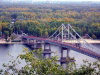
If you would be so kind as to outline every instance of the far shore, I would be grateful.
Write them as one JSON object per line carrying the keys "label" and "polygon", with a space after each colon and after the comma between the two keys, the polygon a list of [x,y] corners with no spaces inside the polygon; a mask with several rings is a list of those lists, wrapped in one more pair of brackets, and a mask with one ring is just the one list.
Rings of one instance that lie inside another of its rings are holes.
{"label": "far shore", "polygon": [[[0,44],[22,44],[22,42],[13,42],[9,41],[11,42],[7,42],[3,39],[0,39]],[[87,43],[96,44],[100,44],[100,40],[96,40],[88,39],[84,39]],[[78,41],[74,40],[63,40],[63,42],[70,43],[78,43]],[[82,40],[78,40],[82,43],[84,42]]]}
{"label": "far shore", "polygon": [[13,42],[9,41],[11,42],[6,42],[5,39],[0,39],[0,44],[18,44],[16,43],[21,44],[23,43],[21,42]]}
{"label": "far shore", "polygon": [[[88,39],[84,39],[87,43],[96,44],[100,44],[100,40],[96,40]],[[74,40],[65,40],[62,42],[71,43],[78,43],[78,41]],[[82,43],[83,43],[83,40],[78,40]]]}

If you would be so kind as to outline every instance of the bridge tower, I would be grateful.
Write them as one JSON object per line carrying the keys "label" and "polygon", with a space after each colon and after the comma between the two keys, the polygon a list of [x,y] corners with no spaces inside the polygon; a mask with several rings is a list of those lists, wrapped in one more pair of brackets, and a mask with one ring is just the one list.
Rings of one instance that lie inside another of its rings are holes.
{"label": "bridge tower", "polygon": [[44,47],[43,56],[45,58],[50,58],[51,56],[51,52],[52,54],[51,50],[51,46],[50,43],[44,43]]}
{"label": "bridge tower", "polygon": [[66,33],[65,29],[65,25],[63,23],[61,26],[61,38],[62,42],[65,38],[66,41],[66,39],[70,39],[70,30],[69,23],[66,27],[68,31]]}
{"label": "bridge tower", "polygon": [[61,30],[62,34],[61,37],[63,38],[61,39],[63,42],[64,36],[64,28],[63,23],[61,29],[62,27],[62,32]]}
{"label": "bridge tower", "polygon": [[63,42],[63,40],[69,40],[70,38],[70,24],[67,24],[66,26],[63,24],[54,32],[55,33],[48,38],[51,39],[58,40],[56,39],[60,40],[59,39]]}
{"label": "bridge tower", "polygon": [[70,29],[69,24],[66,26],[67,30],[67,34],[65,30],[65,25],[63,23],[61,26],[62,29],[61,33],[62,31],[61,35],[62,33],[61,38],[62,36],[62,42],[65,38],[66,41],[66,39],[70,39]]}

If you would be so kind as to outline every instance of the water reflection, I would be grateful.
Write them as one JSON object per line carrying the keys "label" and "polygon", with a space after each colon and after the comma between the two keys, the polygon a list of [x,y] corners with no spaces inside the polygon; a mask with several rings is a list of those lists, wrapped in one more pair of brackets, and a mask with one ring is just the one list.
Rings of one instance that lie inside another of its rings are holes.
{"label": "water reflection", "polygon": [[11,45],[0,45],[0,69],[3,68],[2,65],[3,63],[7,63],[6,64],[11,60],[15,60],[17,56],[24,53],[23,50],[25,47],[26,49],[26,46],[17,44],[13,44]]}
{"label": "water reflection", "polygon": [[[5,44],[7,45],[0,45],[0,69],[4,68],[2,66],[3,63],[7,63],[11,60],[15,60],[17,56],[24,53],[23,50],[25,48],[29,48],[24,45],[18,44],[13,44],[9,45]],[[83,65],[83,60],[89,60],[87,61],[92,62],[97,61],[97,60],[93,58],[82,54],[74,51],[72,50],[71,50],[69,55],[70,57],[74,57],[76,61],[75,63],[78,64],[79,67],[82,63]],[[60,51],[60,47],[56,46],[53,46],[52,44],[51,49],[53,51],[52,56],[57,56],[58,58],[59,60],[61,56]],[[24,63],[20,65],[19,63],[18,68],[19,66],[22,67],[26,64],[25,63],[22,59],[22,63]],[[100,47],[100,45],[97,46]]]}
{"label": "water reflection", "polygon": [[[72,50],[71,49],[69,55],[70,57],[75,59],[75,63],[77,64],[77,68],[78,67],[84,63],[83,60],[88,60],[90,63],[95,62],[98,60],[96,59],[83,54],[77,52]],[[57,56],[59,60],[61,56],[60,49],[60,47],[54,46],[50,47],[53,48],[51,50],[55,53],[51,55],[53,56]]]}

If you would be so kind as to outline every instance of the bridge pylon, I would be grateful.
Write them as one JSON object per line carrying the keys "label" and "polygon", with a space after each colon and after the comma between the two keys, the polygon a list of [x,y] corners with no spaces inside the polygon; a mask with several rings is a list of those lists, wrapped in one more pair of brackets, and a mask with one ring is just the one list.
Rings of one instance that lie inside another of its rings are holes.
{"label": "bridge pylon", "polygon": [[[76,30],[69,24],[65,25],[63,24],[59,27],[58,28],[54,33],[54,34],[49,37],[49,39],[50,39],[58,41],[62,42],[61,41],[63,42],[68,41],[67,43],[68,43],[78,46],[80,48],[81,47],[89,50],[97,53],[97,54],[100,54],[100,50],[100,49],[93,45],[89,43],[78,34],[78,32],[76,32]],[[58,40],[59,39],[61,40]],[[99,53],[98,53],[98,52],[99,52]]]}
{"label": "bridge pylon", "polygon": [[59,40],[63,42],[63,40],[70,40],[71,38],[75,39],[71,36],[70,32],[71,28],[70,30],[70,24],[65,25],[63,24],[59,27],[58,28],[54,33],[54,34],[49,37],[49,39],[58,40]]}

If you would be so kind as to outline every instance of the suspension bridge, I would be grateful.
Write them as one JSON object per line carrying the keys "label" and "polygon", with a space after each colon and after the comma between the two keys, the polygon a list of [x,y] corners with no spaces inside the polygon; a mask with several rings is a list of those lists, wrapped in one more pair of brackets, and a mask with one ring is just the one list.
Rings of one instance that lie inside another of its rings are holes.
{"label": "suspension bridge", "polygon": [[[91,44],[86,42],[75,30],[70,24],[66,25],[63,24],[59,27],[58,28],[54,33],[53,35],[52,35],[48,38],[43,38],[32,36],[23,36],[24,42],[25,43],[29,44],[38,43],[44,43],[44,53],[43,51],[44,56],[48,55],[50,58],[51,52],[52,54],[50,46],[52,43],[52,45],[56,45],[60,47],[61,47],[61,61],[62,63],[66,62],[65,59],[66,61],[66,57],[68,57],[69,57],[69,51],[72,50],[76,51],[85,55],[89,56],[93,58],[100,59],[100,49]],[[72,42],[74,41],[70,42],[64,42],[64,40],[68,40],[72,41],[70,40],[74,40],[77,42],[75,43]],[[66,56],[65,58],[63,55],[65,49],[66,51],[67,56]],[[46,50],[46,46],[49,46],[48,50],[47,48]]]}

